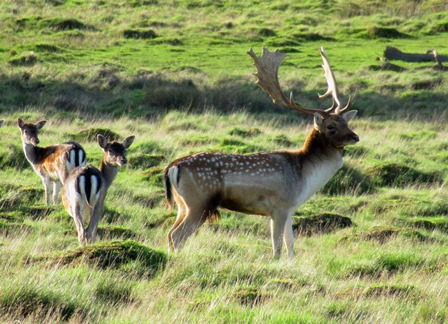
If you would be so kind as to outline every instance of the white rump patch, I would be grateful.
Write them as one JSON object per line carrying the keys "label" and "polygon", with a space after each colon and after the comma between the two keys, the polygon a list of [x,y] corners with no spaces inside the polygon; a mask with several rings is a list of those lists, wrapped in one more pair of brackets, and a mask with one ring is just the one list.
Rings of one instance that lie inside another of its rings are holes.
{"label": "white rump patch", "polygon": [[170,168],[168,172],[168,176],[170,180],[173,185],[178,186],[177,180],[178,178],[178,174],[179,170],[177,166],[174,166]]}
{"label": "white rump patch", "polygon": [[86,179],[84,175],[81,175],[79,178],[79,193],[81,197],[88,201],[88,198],[86,196],[86,190],[85,192],[86,184]]}
{"label": "white rump patch", "polygon": [[89,199],[90,205],[92,205],[96,204],[97,201],[99,196],[99,188],[98,177],[94,175],[92,175],[91,178],[91,191]]}

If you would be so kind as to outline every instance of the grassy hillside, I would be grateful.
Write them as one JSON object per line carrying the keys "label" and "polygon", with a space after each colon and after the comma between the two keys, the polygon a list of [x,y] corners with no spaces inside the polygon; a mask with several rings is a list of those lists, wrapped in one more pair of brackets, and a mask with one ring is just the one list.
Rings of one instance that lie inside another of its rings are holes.
{"label": "grassy hillside", "polygon": [[266,96],[259,96],[259,90],[253,82],[251,61],[245,53],[252,46],[258,53],[264,45],[290,54],[281,70],[282,84],[302,97],[305,103],[315,105],[315,94],[326,86],[320,69],[319,46],[325,47],[335,67],[344,94],[357,94],[356,104],[364,116],[403,116],[409,112],[428,117],[444,114],[447,88],[442,75],[429,69],[433,64],[403,64],[411,70],[407,73],[372,71],[369,66],[380,66],[376,58],[382,56],[386,46],[394,46],[410,52],[424,52],[432,47],[444,54],[448,17],[444,1],[411,2],[407,1],[366,1],[357,3],[349,1],[316,1],[296,2],[272,1],[262,4],[252,1],[57,1],[6,2],[2,4],[0,17],[4,23],[0,32],[1,84],[0,109],[10,111],[32,106],[49,113],[73,111],[119,116],[156,116],[167,110],[187,106],[197,111],[212,107],[225,112],[243,108],[253,112],[272,110],[272,106]]}
{"label": "grassy hillside", "polygon": [[[447,248],[448,244],[448,135],[446,104],[448,100],[447,73],[433,68],[434,63],[395,63],[407,69],[401,72],[378,70],[385,46],[395,46],[407,52],[423,53],[433,47],[446,56],[447,14],[445,1],[273,1],[261,4],[256,1],[100,1],[46,0],[0,3],[0,95],[0,119],[7,119],[0,131],[0,306],[0,322],[94,322],[109,323],[198,322],[250,322],[299,323],[355,322],[400,323],[405,318],[412,322],[443,323],[448,320]],[[345,101],[348,95],[355,95],[354,107],[360,112],[351,125],[362,141],[346,150],[343,169],[321,190],[294,214],[296,258],[273,261],[268,218],[223,211],[219,222],[203,226],[179,254],[167,254],[167,234],[177,212],[167,212],[161,175],[163,168],[175,158],[198,151],[213,151],[245,153],[299,148],[313,125],[310,119],[273,104],[254,82],[252,61],[245,52],[252,46],[258,54],[265,45],[288,53],[279,74],[285,92],[293,89],[296,99],[306,107],[329,107],[329,101],[316,99],[326,86],[317,49],[324,45],[334,69]],[[44,205],[43,186],[23,156],[16,120],[19,116],[28,121],[48,120],[40,136],[42,146],[77,139],[87,151],[89,163],[99,165],[102,153],[94,139],[97,133],[114,132],[121,139],[133,133],[137,137],[128,154],[129,165],[120,171],[108,194],[105,212],[99,227],[99,242],[80,249],[74,223],[60,204],[48,207]]]}

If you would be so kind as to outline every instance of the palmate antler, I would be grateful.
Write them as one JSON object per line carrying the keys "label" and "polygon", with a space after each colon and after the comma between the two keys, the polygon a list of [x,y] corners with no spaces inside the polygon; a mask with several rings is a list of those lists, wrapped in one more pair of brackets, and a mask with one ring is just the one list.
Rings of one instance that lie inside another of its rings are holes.
{"label": "palmate antler", "polygon": [[257,57],[252,48],[247,52],[252,58],[257,69],[257,73],[254,74],[257,78],[256,83],[272,98],[274,102],[278,101],[282,103],[286,106],[306,114],[310,114],[319,113],[323,118],[328,117],[330,113],[334,113],[338,114],[346,110],[350,105],[350,98],[345,108],[340,109],[340,101],[338,97],[338,91],[336,81],[324,49],[320,48],[321,56],[323,60],[323,67],[325,72],[325,76],[327,80],[328,88],[325,94],[319,96],[319,98],[325,98],[331,95],[333,98],[333,105],[328,109],[324,110],[304,108],[297,105],[294,101],[291,92],[289,100],[284,95],[280,87],[278,77],[278,70],[283,58],[287,56],[287,54],[282,53],[277,50],[274,52],[270,52],[267,47],[264,47],[261,57]]}

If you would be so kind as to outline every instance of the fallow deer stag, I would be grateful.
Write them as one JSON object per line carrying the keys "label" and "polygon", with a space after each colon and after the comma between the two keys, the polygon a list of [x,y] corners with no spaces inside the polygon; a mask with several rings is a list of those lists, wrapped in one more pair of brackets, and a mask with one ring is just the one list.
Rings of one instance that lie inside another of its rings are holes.
{"label": "fallow deer stag", "polygon": [[26,157],[32,166],[36,173],[40,176],[45,188],[45,196],[46,204],[50,206],[50,197],[53,192],[53,204],[57,203],[60,189],[70,171],[79,166],[86,164],[86,155],[84,150],[80,144],[76,142],[68,142],[61,144],[44,147],[38,147],[39,141],[38,134],[40,129],[46,124],[45,120],[40,121],[36,124],[26,123],[20,118],[18,118],[18,126],[21,131],[22,146]]}
{"label": "fallow deer stag", "polygon": [[[105,198],[108,190],[118,172],[120,167],[127,164],[126,151],[134,141],[135,136],[130,136],[124,139],[122,143],[114,141],[109,143],[102,134],[97,136],[98,143],[103,151],[103,155],[100,170],[92,166],[81,166],[72,170],[65,182],[62,197],[63,203],[67,211],[73,218],[75,222],[78,234],[78,239],[81,244],[91,243],[95,242],[98,224],[103,212]],[[83,226],[88,223],[87,229]]]}
{"label": "fallow deer stag", "polygon": [[309,109],[298,106],[291,96],[289,100],[284,96],[278,81],[278,70],[282,60],[287,55],[278,51],[270,52],[264,47],[261,57],[257,57],[251,48],[248,53],[252,58],[257,69],[257,83],[270,95],[274,102],[278,101],[292,109],[314,116],[314,125],[301,149],[293,151],[280,151],[247,155],[208,153],[200,153],[177,159],[167,166],[164,173],[167,199],[171,209],[173,197],[178,207],[177,219],[168,234],[169,248],[175,251],[182,247],[185,242],[209,217],[214,216],[218,207],[249,214],[256,214],[271,217],[271,235],[274,258],[280,258],[283,238],[290,259],[294,256],[293,247],[294,241],[292,225],[292,214],[317,191],[324,186],[342,166],[342,152],[345,146],[359,141],[358,137],[348,126],[348,122],[357,114],[355,110],[347,111],[350,101],[345,107],[341,107],[336,82],[324,50],[320,49],[329,90],[321,98],[333,96],[333,106],[327,110]]}

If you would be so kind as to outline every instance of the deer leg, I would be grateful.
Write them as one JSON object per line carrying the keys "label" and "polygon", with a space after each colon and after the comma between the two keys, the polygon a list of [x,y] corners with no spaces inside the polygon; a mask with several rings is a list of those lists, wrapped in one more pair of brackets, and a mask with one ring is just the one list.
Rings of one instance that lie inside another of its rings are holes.
{"label": "deer leg", "polygon": [[284,236],[285,225],[287,220],[287,215],[281,214],[273,214],[271,218],[271,237],[272,241],[273,253],[275,259],[279,259],[281,254],[283,236]]}
{"label": "deer leg", "polygon": [[53,203],[57,205],[59,193],[61,188],[61,183],[58,181],[54,181],[53,184]]}
{"label": "deer leg", "polygon": [[87,242],[90,243],[94,243],[96,239],[98,225],[100,220],[102,216],[104,204],[100,201],[98,201],[96,205],[93,208],[88,227],[87,228]]}
{"label": "deer leg", "polygon": [[186,215],[183,219],[181,223],[172,231],[171,236],[171,241],[174,252],[182,248],[186,241],[205,221],[210,212],[207,207],[201,204],[196,206],[190,206],[187,210]]}
{"label": "deer leg", "polygon": [[172,236],[173,231],[177,228],[184,219],[186,214],[186,207],[184,202],[180,199],[176,199],[176,202],[178,210],[177,217],[168,234],[168,248],[170,252],[174,252],[175,250],[174,244]]}
{"label": "deer leg", "polygon": [[289,259],[293,259],[294,255],[294,236],[292,226],[292,215],[288,215],[288,217],[286,221],[284,232],[284,244],[285,244]]}
{"label": "deer leg", "polygon": [[49,206],[51,204],[50,199],[51,193],[52,195],[51,183],[50,179],[46,177],[42,177],[42,181],[44,186],[45,192],[45,197],[46,205],[48,205]]}
{"label": "deer leg", "polygon": [[69,213],[73,218],[77,229],[78,235],[78,240],[81,245],[85,245],[86,241],[86,235],[83,222],[83,218],[81,214],[81,209],[78,203],[74,205],[70,206],[69,210],[68,208]]}

